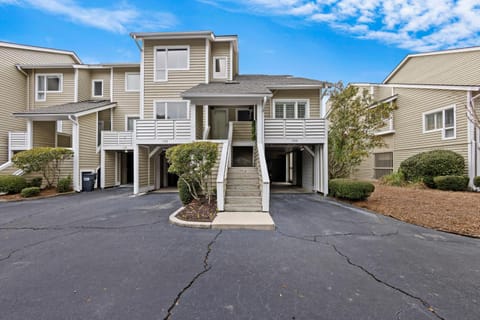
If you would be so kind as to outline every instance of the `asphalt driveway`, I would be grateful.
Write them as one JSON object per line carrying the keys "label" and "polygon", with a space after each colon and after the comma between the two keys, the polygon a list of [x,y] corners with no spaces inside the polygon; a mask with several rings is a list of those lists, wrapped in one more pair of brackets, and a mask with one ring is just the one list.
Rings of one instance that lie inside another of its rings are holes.
{"label": "asphalt driveway", "polygon": [[177,194],[151,194],[139,197],[130,197],[130,189],[113,189],[34,201],[0,203],[0,319],[175,319],[478,319],[480,312],[480,241],[421,228],[324,200],[318,195],[273,195],[271,201],[273,217],[277,225],[277,231],[223,231],[188,229],[169,225],[167,216],[180,206]]}

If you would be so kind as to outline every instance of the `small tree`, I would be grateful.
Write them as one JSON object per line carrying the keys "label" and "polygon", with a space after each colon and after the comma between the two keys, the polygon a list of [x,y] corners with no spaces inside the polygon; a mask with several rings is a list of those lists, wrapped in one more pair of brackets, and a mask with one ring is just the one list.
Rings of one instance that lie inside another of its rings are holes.
{"label": "small tree", "polygon": [[209,180],[218,155],[217,144],[209,142],[195,142],[193,143],[178,145],[167,150],[166,156],[170,164],[169,171],[171,173],[177,174],[181,180],[185,183],[190,193],[194,199],[198,200],[204,196],[210,203],[213,193],[213,189]]}
{"label": "small tree", "polygon": [[73,155],[73,151],[69,149],[63,148],[41,147],[35,148],[17,153],[12,159],[15,166],[27,173],[36,172],[40,172],[47,183],[47,187],[51,187],[56,184],[61,173],[61,167],[64,161],[71,158]]}
{"label": "small tree", "polygon": [[345,178],[351,175],[354,169],[368,156],[370,151],[375,148],[384,145],[382,137],[374,133],[386,125],[385,120],[389,118],[391,114],[396,107],[395,103],[376,103],[368,93],[366,89],[359,93],[359,87],[349,86],[345,88],[341,82],[332,89],[329,102],[330,106],[328,118],[331,122],[328,139],[329,147],[329,174],[331,179],[338,178]]}

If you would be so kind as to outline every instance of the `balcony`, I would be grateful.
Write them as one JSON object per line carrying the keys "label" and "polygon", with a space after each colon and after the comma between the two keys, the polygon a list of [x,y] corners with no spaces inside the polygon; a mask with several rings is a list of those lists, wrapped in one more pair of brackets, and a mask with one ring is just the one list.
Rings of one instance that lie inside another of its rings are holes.
{"label": "balcony", "polygon": [[326,132],[327,128],[326,120],[318,118],[319,119],[265,119],[264,124],[264,135],[265,143],[275,144],[296,143],[303,143],[307,144],[324,143],[327,136]]}
{"label": "balcony", "polygon": [[136,126],[135,133],[136,143],[141,144],[168,144],[187,143],[192,141],[192,135],[191,120],[136,120],[135,125]]}
{"label": "balcony", "polygon": [[29,140],[29,134],[26,132],[9,132],[8,137],[9,141],[9,145],[10,151],[15,151],[28,150],[30,145]]}
{"label": "balcony", "polygon": [[102,131],[102,146],[104,150],[133,150],[133,132],[127,131],[120,132],[112,131]]}

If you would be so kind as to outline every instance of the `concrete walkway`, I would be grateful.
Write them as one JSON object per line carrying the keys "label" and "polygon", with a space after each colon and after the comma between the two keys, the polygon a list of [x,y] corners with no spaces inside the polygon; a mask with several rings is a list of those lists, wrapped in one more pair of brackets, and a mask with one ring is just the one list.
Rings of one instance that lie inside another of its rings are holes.
{"label": "concrete walkway", "polygon": [[219,212],[217,216],[212,223],[212,229],[232,230],[236,229],[251,230],[274,230],[275,226],[274,222],[272,218],[268,212]]}

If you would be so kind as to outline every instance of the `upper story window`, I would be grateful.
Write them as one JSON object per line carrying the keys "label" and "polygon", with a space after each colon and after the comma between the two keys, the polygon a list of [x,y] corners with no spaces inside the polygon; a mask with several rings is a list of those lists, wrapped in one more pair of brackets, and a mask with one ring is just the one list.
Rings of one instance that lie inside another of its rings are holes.
{"label": "upper story window", "polygon": [[92,80],[92,97],[103,97],[103,80]]}
{"label": "upper story window", "polygon": [[188,119],[188,101],[155,101],[155,119],[171,120]]}
{"label": "upper story window", "polygon": [[226,79],[227,77],[227,57],[214,57],[213,64],[213,78],[216,79]]}
{"label": "upper story window", "polygon": [[445,108],[439,109],[434,110],[423,114],[423,133],[438,131],[442,131],[442,139],[456,139],[456,122],[455,111],[456,107],[454,105]]}
{"label": "upper story window", "polygon": [[62,92],[63,88],[63,74],[36,74],[36,84],[35,89],[36,87],[35,100],[38,101],[46,101],[47,92]]}
{"label": "upper story window", "polygon": [[189,70],[189,46],[175,46],[173,47],[155,47],[154,51],[155,55],[155,63],[154,81],[168,81],[168,72],[171,70]]}
{"label": "upper story window", "polygon": [[128,131],[132,131],[134,130],[134,126],[135,120],[139,120],[140,118],[141,117],[134,115],[136,116],[131,116],[127,115],[126,118],[126,130]]}
{"label": "upper story window", "polygon": [[300,119],[307,118],[309,113],[309,104],[308,100],[274,100],[274,112],[273,117],[279,119]]}
{"label": "upper story window", "polygon": [[140,73],[136,72],[126,72],[125,75],[125,91],[130,92],[139,92],[140,90]]}

